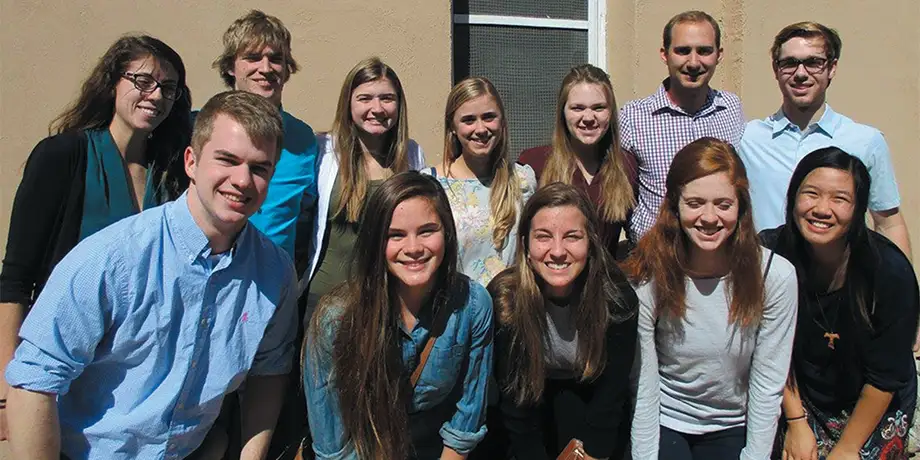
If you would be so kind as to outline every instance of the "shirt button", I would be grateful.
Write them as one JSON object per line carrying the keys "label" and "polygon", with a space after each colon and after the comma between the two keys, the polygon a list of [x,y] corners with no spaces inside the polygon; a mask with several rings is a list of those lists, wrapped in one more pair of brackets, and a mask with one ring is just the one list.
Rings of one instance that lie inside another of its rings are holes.
{"label": "shirt button", "polygon": [[195,361],[194,359],[191,364],[191,367],[194,368],[196,367],[197,363],[196,359]]}
{"label": "shirt button", "polygon": [[201,326],[203,327],[207,327],[208,320],[206,318],[201,320]]}

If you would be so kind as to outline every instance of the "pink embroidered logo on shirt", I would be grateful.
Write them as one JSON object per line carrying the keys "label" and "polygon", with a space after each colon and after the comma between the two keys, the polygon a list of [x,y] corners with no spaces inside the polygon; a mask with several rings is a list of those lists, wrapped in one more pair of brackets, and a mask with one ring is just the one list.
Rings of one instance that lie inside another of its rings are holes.
{"label": "pink embroidered logo on shirt", "polygon": [[244,312],[241,318],[241,322],[243,323],[247,322],[248,318],[248,312]]}

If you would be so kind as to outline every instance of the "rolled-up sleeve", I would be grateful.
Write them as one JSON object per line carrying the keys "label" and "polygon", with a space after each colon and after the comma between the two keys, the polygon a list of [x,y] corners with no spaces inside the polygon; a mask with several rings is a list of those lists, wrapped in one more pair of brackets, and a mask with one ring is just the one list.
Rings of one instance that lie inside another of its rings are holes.
{"label": "rolled-up sleeve", "polygon": [[85,244],[77,247],[60,262],[51,275],[47,284],[20,329],[21,343],[7,367],[5,376],[10,386],[38,392],[65,394],[69,391],[70,385],[93,359],[98,345],[111,323],[115,301],[126,292],[126,284],[118,275],[122,266],[120,260],[102,251],[99,244]]}
{"label": "rolled-up sleeve", "polygon": [[896,177],[889,150],[886,140],[880,132],[875,132],[867,147],[869,159],[866,165],[871,178],[870,185],[869,209],[873,211],[887,211],[899,207],[901,203]]}
{"label": "rolled-up sleeve", "polygon": [[275,313],[267,326],[248,375],[283,375],[290,372],[294,358],[294,342],[297,332],[297,282],[292,262],[288,261],[285,275],[289,281],[279,299],[279,304]]}
{"label": "rolled-up sleeve", "polygon": [[493,319],[491,298],[486,290],[479,283],[470,282],[469,304],[466,308],[470,309],[472,325],[467,373],[464,378],[462,395],[456,405],[457,409],[451,419],[443,424],[440,430],[444,445],[461,454],[468,454],[485,436],[487,430],[485,425],[486,397],[488,382],[492,366],[493,344]]}

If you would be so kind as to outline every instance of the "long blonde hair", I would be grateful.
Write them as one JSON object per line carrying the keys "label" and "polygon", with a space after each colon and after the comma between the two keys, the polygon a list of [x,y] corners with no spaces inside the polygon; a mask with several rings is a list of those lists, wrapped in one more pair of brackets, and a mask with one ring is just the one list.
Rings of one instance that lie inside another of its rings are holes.
{"label": "long blonde hair", "polygon": [[600,156],[601,194],[598,213],[601,220],[609,222],[625,221],[629,211],[635,204],[634,191],[627,174],[624,162],[624,154],[620,148],[617,106],[611,83],[606,72],[588,63],[572,68],[562,81],[557,100],[557,108],[552,143],[552,153],[549,157],[540,180],[540,187],[556,182],[571,184],[576,167],[576,156],[572,143],[572,135],[568,129],[564,111],[566,106],[569,94],[576,85],[583,83],[598,85],[603,89],[611,112],[608,130],[598,143],[598,151]]}
{"label": "long blonde hair", "polygon": [[456,112],[463,104],[482,96],[488,96],[493,98],[500,112],[501,130],[499,141],[490,155],[492,178],[491,176],[490,206],[493,231],[492,238],[494,247],[499,250],[503,249],[507,243],[507,238],[515,223],[516,217],[516,206],[523,200],[519,184],[514,172],[514,164],[510,157],[509,132],[506,114],[501,97],[492,83],[484,77],[469,77],[456,84],[448,95],[444,118],[445,134],[443,164],[444,176],[449,177],[450,166],[461,156],[461,147],[453,126],[453,119]]}
{"label": "long blonde hair", "polygon": [[338,207],[333,214],[337,216],[344,212],[347,220],[351,222],[357,222],[367,197],[368,181],[364,166],[363,153],[358,136],[358,128],[353,121],[351,113],[351,102],[352,92],[360,85],[369,82],[381,80],[388,80],[396,90],[398,102],[398,113],[396,125],[388,131],[384,142],[386,154],[383,166],[389,168],[393,174],[409,170],[408,155],[408,147],[409,143],[406,100],[402,85],[394,70],[375,57],[371,57],[360,62],[348,73],[343,84],[338,102],[335,118],[330,135],[334,141],[339,163],[339,176],[341,187],[341,198]]}

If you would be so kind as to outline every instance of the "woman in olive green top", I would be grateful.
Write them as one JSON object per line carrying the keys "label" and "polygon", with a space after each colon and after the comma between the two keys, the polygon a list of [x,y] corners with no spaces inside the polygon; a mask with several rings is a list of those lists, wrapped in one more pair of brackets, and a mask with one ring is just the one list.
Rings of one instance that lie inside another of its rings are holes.
{"label": "woman in olive green top", "polygon": [[320,298],[335,286],[347,280],[352,251],[357,235],[364,203],[386,178],[398,172],[421,169],[424,165],[424,157],[418,145],[408,137],[406,101],[402,86],[395,72],[377,58],[369,58],[357,64],[346,77],[341,92],[332,131],[317,137],[320,158],[318,180],[318,214],[314,224],[313,255],[308,276],[304,277],[304,282],[309,282],[308,310],[303,321],[309,321],[310,314]]}

